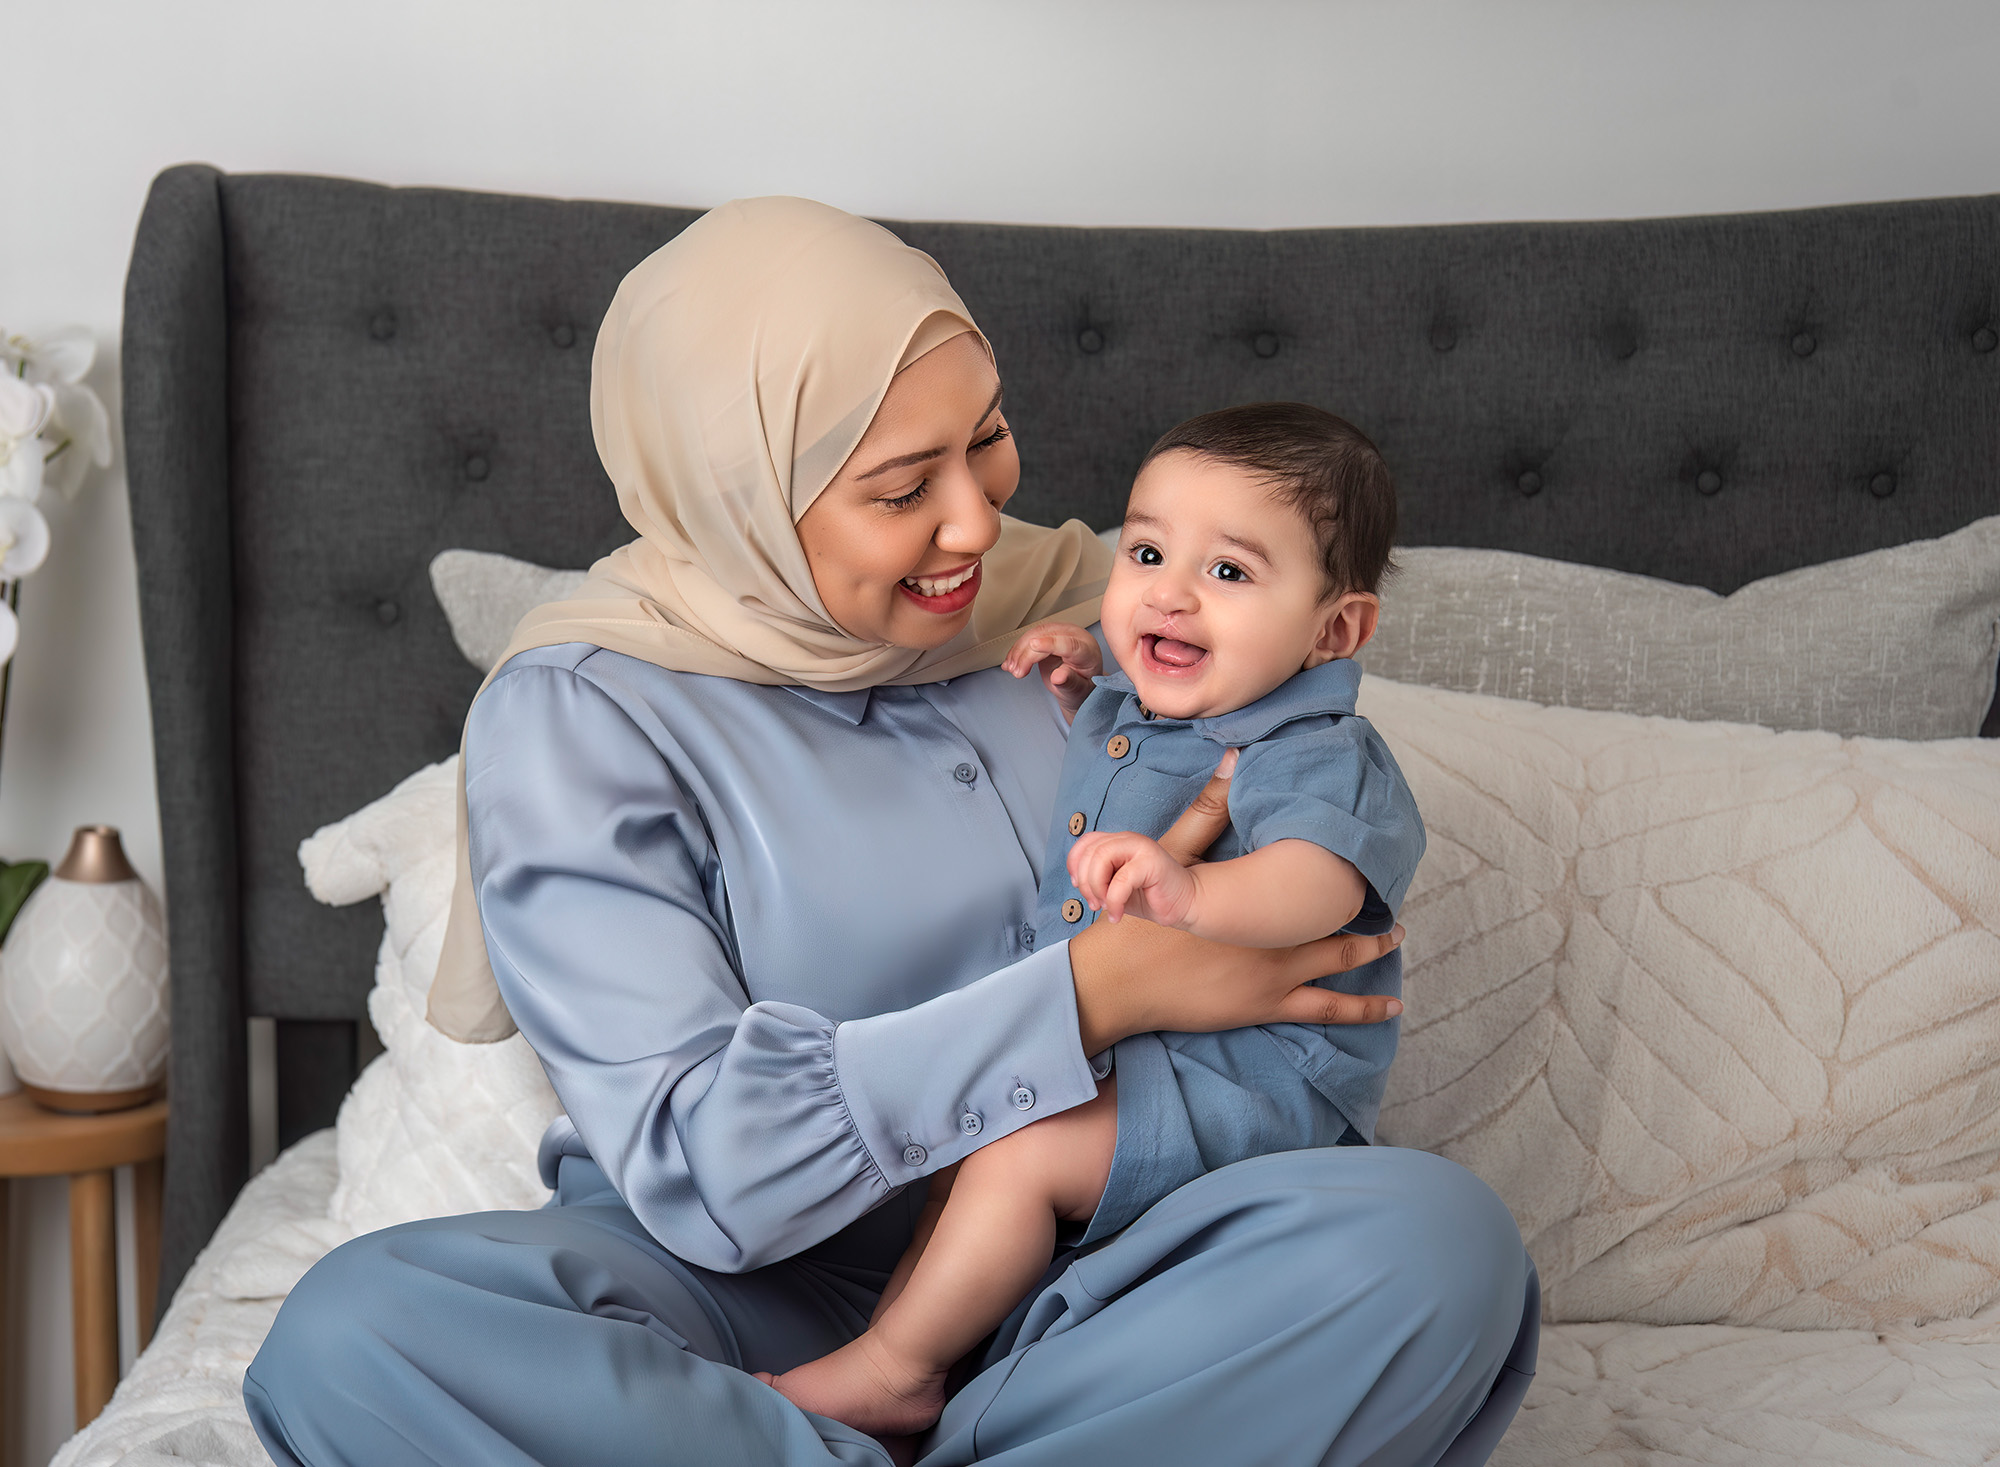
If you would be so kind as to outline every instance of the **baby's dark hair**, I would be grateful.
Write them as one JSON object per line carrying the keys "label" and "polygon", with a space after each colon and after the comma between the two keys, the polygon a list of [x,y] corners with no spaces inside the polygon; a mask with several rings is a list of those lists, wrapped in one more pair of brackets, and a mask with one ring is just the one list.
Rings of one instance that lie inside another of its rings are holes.
{"label": "baby's dark hair", "polygon": [[1267,481],[1280,501],[1300,512],[1313,529],[1331,595],[1352,591],[1374,592],[1394,566],[1390,556],[1397,525],[1396,493],[1387,465],[1373,442],[1350,422],[1322,409],[1292,401],[1248,404],[1203,414],[1172,428],[1152,446],[1140,468],[1169,452],[1184,449],[1245,470]]}

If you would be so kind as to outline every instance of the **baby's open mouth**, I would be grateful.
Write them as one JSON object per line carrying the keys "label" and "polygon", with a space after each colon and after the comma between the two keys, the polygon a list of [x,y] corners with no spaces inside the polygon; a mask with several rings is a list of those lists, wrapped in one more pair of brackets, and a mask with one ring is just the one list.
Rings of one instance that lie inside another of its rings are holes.
{"label": "baby's open mouth", "polygon": [[1184,673],[1194,670],[1204,662],[1209,654],[1207,649],[1187,642],[1152,634],[1144,634],[1139,639],[1142,658],[1151,669],[1168,673]]}

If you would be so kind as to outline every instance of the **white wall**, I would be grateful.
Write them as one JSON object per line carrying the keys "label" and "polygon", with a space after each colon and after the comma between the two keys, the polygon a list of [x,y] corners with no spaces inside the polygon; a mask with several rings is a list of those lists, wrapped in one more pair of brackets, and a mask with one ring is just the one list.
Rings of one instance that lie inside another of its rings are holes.
{"label": "white wall", "polygon": [[[111,391],[125,257],[149,178],[175,161],[479,188],[697,205],[752,193],[797,192],[873,214],[1047,222],[1277,226],[1710,212],[2000,190],[2000,7],[1974,0],[1319,0],[1095,0],[745,0],[699,5],[670,0],[351,0],[336,6],[198,0],[49,4],[4,0],[5,109],[0,110],[0,325],[31,332],[78,320],[96,329],[108,358],[97,381]],[[141,872],[158,882],[159,853],[124,486],[114,472],[56,514],[57,554],[23,592],[24,629],[0,770],[0,854],[55,856],[75,823],[119,823]],[[15,1344],[47,1353],[62,1294],[47,1184],[16,1235],[42,1284]],[[44,1371],[15,1432],[25,1463],[41,1463],[67,1426],[67,1378]]]}

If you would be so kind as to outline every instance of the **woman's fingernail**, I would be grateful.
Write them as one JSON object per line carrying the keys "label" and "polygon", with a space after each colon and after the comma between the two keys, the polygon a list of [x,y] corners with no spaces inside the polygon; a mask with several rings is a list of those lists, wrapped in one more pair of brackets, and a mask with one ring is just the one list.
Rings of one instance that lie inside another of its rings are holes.
{"label": "woman's fingernail", "polygon": [[1398,922],[1393,929],[1391,936],[1391,946],[1399,946],[1404,940],[1406,934],[1403,925]]}
{"label": "woman's fingernail", "polygon": [[1238,759],[1238,749],[1230,748],[1219,763],[1215,772],[1215,777],[1226,780],[1231,779]]}
{"label": "woman's fingernail", "polygon": [[1387,1003],[1387,1017],[1397,1017],[1403,1012],[1404,1006],[1400,1000],[1392,999]]}

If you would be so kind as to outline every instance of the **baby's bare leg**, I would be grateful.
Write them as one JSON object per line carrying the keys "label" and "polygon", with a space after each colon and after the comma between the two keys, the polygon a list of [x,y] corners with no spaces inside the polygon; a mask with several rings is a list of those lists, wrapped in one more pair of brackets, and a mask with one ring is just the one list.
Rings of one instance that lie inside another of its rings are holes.
{"label": "baby's bare leg", "polygon": [[937,1226],[959,1169],[958,1163],[933,1174],[925,1204],[914,1225],[911,1240],[879,1297],[870,1321],[872,1326],[902,1293]]}
{"label": "baby's bare leg", "polygon": [[1050,1264],[1058,1220],[1087,1221],[1103,1194],[1116,1142],[1115,1078],[1100,1086],[1098,1098],[985,1146],[961,1163],[931,1237],[913,1242],[915,1261],[906,1281],[862,1336],[830,1355],[770,1379],[795,1404],[877,1436],[903,1435],[926,1428],[942,1413],[945,1374],[954,1362],[999,1324]]}

